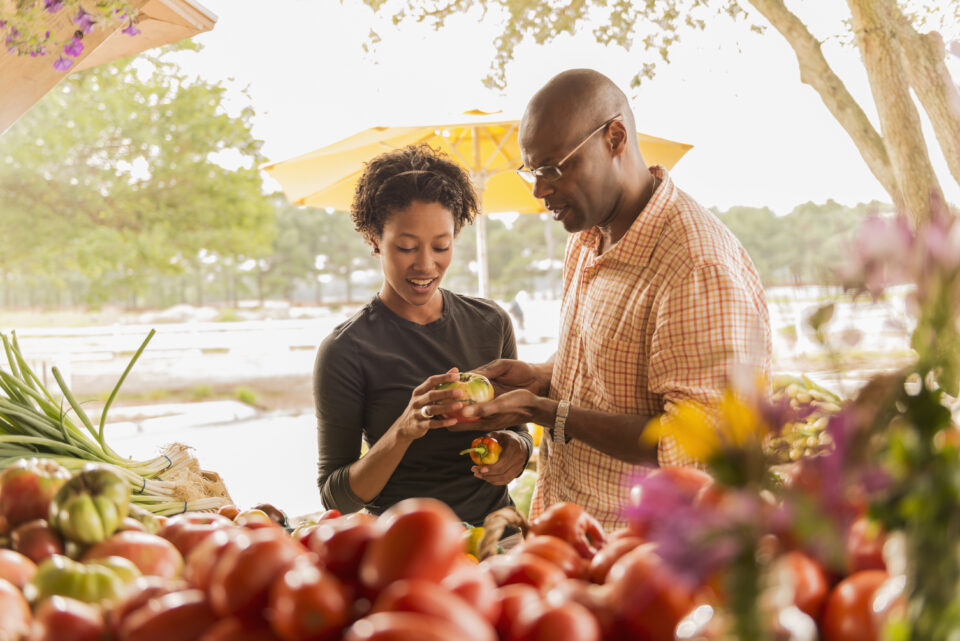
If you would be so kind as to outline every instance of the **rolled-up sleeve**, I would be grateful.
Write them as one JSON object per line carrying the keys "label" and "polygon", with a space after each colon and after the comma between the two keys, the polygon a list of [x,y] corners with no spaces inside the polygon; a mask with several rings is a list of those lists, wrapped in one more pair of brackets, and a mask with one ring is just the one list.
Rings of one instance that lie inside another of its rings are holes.
{"label": "rolled-up sleeve", "polygon": [[319,347],[314,369],[314,393],[317,421],[318,461],[318,484],[323,506],[328,509],[334,508],[344,513],[354,512],[364,507],[364,503],[351,490],[349,480],[349,468],[360,456],[362,436],[363,402],[364,380],[359,361],[350,342],[335,334],[330,334]]}
{"label": "rolled-up sleeve", "polygon": [[[650,390],[662,396],[664,404],[664,434],[670,434],[669,424],[678,404],[693,402],[705,408],[715,408],[737,372],[769,374],[769,324],[762,309],[741,276],[723,265],[708,265],[693,270],[664,297],[658,313],[658,323],[652,339],[648,373]],[[661,440],[658,457],[661,465],[696,464],[668,435]]]}

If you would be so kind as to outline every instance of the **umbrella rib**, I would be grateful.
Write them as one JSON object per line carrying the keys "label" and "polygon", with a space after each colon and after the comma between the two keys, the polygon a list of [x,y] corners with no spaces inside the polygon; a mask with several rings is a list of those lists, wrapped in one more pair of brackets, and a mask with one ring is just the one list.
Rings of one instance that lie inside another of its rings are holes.
{"label": "umbrella rib", "polygon": [[504,150],[504,146],[510,138],[511,134],[515,131],[517,127],[516,123],[512,123],[510,127],[499,141],[490,133],[489,129],[484,128],[484,133],[495,145],[495,149],[491,154],[484,168],[484,172],[488,169],[495,156],[499,153],[506,159],[510,166],[514,161]]}

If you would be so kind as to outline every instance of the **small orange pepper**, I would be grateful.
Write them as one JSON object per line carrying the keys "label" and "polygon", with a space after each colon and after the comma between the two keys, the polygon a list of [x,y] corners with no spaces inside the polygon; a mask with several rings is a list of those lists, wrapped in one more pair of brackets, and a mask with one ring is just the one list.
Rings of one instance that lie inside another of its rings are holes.
{"label": "small orange pepper", "polygon": [[495,463],[499,460],[502,450],[501,444],[492,436],[483,436],[475,439],[471,442],[471,447],[460,452],[461,455],[465,454],[469,454],[475,465],[490,465]]}

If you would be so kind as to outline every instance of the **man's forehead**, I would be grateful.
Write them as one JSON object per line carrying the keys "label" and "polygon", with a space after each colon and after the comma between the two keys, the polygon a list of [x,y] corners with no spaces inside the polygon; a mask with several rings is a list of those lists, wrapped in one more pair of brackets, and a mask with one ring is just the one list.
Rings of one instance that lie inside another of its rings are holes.
{"label": "man's forehead", "polygon": [[561,153],[567,144],[571,128],[567,118],[552,113],[550,118],[545,114],[538,117],[525,115],[519,131],[519,140],[522,159],[527,166],[539,166],[545,164],[544,161],[553,160],[556,154]]}

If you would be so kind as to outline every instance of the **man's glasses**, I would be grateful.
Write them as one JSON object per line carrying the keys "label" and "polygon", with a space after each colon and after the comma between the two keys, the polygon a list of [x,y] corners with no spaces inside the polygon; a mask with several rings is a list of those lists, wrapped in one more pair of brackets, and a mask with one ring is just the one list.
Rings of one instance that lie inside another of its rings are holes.
{"label": "man's glasses", "polygon": [[531,169],[522,166],[515,170],[518,175],[526,181],[532,184],[538,179],[548,182],[554,182],[560,179],[562,175],[562,166],[566,162],[595,135],[604,130],[614,121],[622,118],[622,114],[617,114],[607,120],[594,130],[556,164],[543,166]]}

